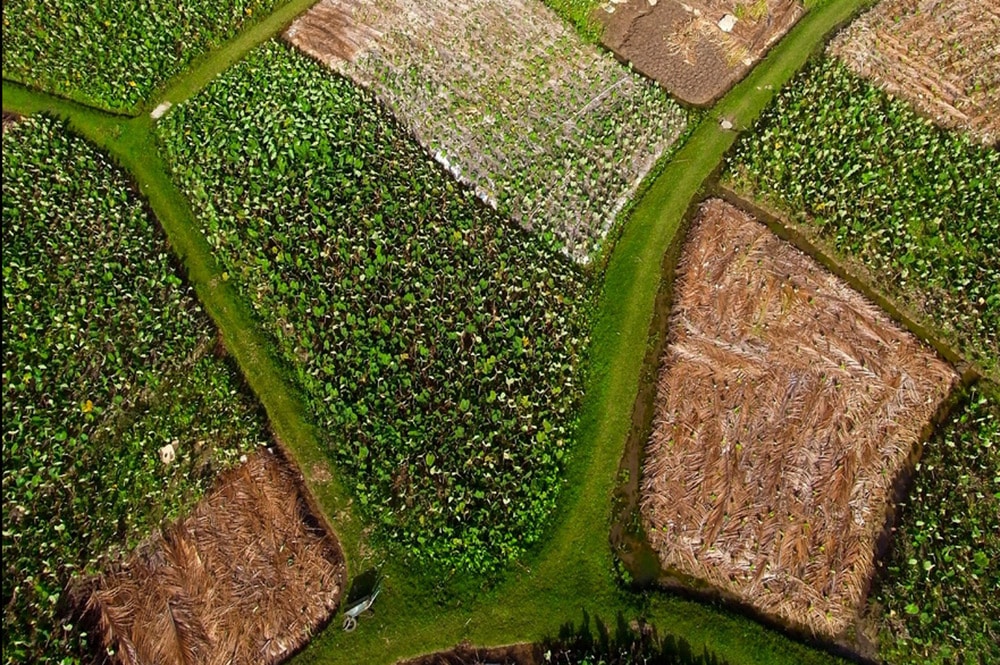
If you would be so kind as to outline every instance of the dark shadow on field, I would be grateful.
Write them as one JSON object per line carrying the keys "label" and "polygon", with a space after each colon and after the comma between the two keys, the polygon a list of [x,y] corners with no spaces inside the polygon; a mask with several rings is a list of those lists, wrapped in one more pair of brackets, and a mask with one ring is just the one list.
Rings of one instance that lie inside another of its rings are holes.
{"label": "dark shadow on field", "polygon": [[375,568],[369,568],[352,579],[351,584],[344,607],[349,607],[373,592],[379,580],[379,571]]}
{"label": "dark shadow on field", "polygon": [[600,617],[594,617],[592,628],[590,616],[585,611],[580,624],[569,622],[561,627],[557,638],[545,638],[541,643],[542,651],[548,655],[546,662],[563,665],[573,665],[584,662],[600,662],[609,665],[630,665],[637,663],[652,665],[728,665],[726,661],[705,650],[697,654],[684,638],[671,635],[660,637],[654,627],[642,622],[627,622],[621,613],[617,614],[614,633]]}

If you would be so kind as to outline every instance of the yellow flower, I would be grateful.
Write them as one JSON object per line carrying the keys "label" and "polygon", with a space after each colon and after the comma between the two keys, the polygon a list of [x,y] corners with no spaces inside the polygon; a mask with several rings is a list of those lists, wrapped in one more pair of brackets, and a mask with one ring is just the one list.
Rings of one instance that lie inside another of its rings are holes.
{"label": "yellow flower", "polygon": [[88,399],[82,405],[80,410],[84,413],[89,413],[93,410],[93,406],[94,406],[92,401]]}

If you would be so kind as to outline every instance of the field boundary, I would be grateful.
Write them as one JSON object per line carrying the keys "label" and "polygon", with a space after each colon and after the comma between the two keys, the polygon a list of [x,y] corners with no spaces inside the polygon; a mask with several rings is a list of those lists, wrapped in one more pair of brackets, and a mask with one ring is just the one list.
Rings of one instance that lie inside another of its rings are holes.
{"label": "field boundary", "polygon": [[943,358],[953,365],[960,375],[964,387],[989,376],[980,366],[966,358],[941,335],[931,323],[924,322],[890,296],[873,286],[851,262],[842,260],[824,244],[813,240],[800,224],[790,221],[786,215],[767,206],[765,202],[747,198],[727,184],[721,182],[713,189],[713,194],[737,207],[749,212],[779,237],[791,243],[801,251],[817,260],[824,267],[873,302],[898,324],[936,351]]}

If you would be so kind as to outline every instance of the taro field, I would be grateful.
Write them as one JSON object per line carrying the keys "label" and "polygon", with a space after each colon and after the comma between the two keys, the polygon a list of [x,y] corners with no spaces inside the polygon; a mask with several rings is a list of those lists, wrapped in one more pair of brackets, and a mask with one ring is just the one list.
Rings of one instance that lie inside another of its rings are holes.
{"label": "taro field", "polygon": [[40,117],[23,120],[3,133],[3,260],[3,662],[78,662],[85,638],[64,620],[71,580],[94,573],[129,551],[157,525],[184,512],[203,492],[218,472],[267,439],[256,405],[244,395],[236,369],[215,354],[216,335],[190,289],[178,278],[168,244],[129,186],[127,179],[104,155],[70,132],[62,122]]}
{"label": "taro field", "polygon": [[566,461],[581,384],[579,368],[590,298],[584,274],[550,242],[510,224],[449,176],[371,95],[282,44],[271,42],[259,48],[186,103],[175,107],[156,128],[174,178],[193,202],[198,218],[224,269],[239,286],[293,374],[324,437],[330,456],[346,473],[363,513],[406,559],[427,569],[496,574],[540,537],[560,486],[560,471]]}
{"label": "taro field", "polygon": [[672,147],[687,125],[687,114],[658,86],[583,40],[537,0],[474,0],[458,4],[421,0],[322,0],[290,26],[284,37],[311,56],[371,90],[451,173],[474,189],[481,198],[530,230],[555,236],[570,256],[584,264],[600,251],[617,218],[659,158]]}
{"label": "taro field", "polygon": [[995,386],[971,390],[950,420],[926,443],[910,492],[901,507],[902,515],[889,559],[884,563],[883,580],[872,596],[881,637],[881,655],[887,663],[975,663],[1000,662],[1000,520],[1000,397]]}
{"label": "taro field", "polygon": [[725,183],[782,213],[859,270],[865,278],[939,331],[965,357],[979,363],[996,378],[1000,344],[1000,151],[982,146],[961,133],[939,130],[904,102],[893,98],[832,59],[812,64],[778,95],[775,102],[739,142],[728,160]]}
{"label": "taro field", "polygon": [[12,0],[3,4],[3,77],[36,86],[47,91],[115,111],[134,111],[160,86],[205,52],[238,34],[241,29],[281,4],[278,0],[226,0],[219,2],[192,0],[183,3],[120,1],[83,2],[79,0]]}

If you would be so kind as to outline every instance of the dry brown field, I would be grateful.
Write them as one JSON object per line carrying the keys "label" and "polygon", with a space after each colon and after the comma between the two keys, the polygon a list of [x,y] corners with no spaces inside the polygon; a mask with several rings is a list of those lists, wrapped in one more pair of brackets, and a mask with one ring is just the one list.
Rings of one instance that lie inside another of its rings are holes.
{"label": "dry brown field", "polygon": [[785,625],[833,640],[844,639],[860,613],[874,571],[876,543],[884,527],[896,480],[906,470],[941,403],[958,379],[953,369],[861,295],[744,212],[718,199],[702,204],[679,263],[668,343],[662,362],[652,434],[644,457],[640,509],[648,536],[666,571],[697,578]]}
{"label": "dry brown field", "polygon": [[1000,4],[992,0],[885,0],[855,21],[831,43],[830,51],[856,73],[873,81],[895,95],[905,98],[940,125],[960,128],[986,144],[997,144],[1000,140]]}
{"label": "dry brown field", "polygon": [[[751,0],[744,2],[729,0],[624,0],[609,0],[597,14],[605,25],[602,41],[611,49],[632,63],[637,70],[659,82],[677,98],[696,105],[708,105],[723,95],[763,56],[769,46],[785,34],[804,12],[800,3],[795,0]],[[729,32],[724,32],[719,23],[727,14],[738,19]]]}
{"label": "dry brown field", "polygon": [[239,467],[222,475],[215,489],[186,518],[146,541],[120,568],[97,579],[87,608],[99,626],[105,647],[114,654],[112,661],[126,665],[142,663],[267,664],[280,662],[308,641],[311,634],[337,609],[343,590],[345,569],[341,549],[335,537],[315,527],[292,469],[272,454],[261,451]]}

